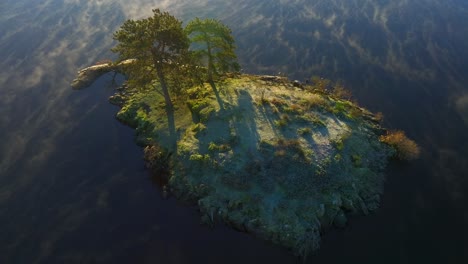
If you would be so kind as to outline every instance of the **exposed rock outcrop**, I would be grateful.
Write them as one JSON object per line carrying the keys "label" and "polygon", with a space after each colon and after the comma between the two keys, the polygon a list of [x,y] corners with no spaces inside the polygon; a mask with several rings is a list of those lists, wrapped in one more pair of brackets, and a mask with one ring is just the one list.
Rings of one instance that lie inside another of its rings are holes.
{"label": "exposed rock outcrop", "polygon": [[89,86],[97,79],[103,75],[110,72],[117,72],[121,73],[124,66],[129,65],[135,61],[132,59],[128,59],[116,64],[112,63],[107,63],[99,64],[84,68],[78,71],[77,76],[71,83],[71,87],[76,90],[80,90]]}

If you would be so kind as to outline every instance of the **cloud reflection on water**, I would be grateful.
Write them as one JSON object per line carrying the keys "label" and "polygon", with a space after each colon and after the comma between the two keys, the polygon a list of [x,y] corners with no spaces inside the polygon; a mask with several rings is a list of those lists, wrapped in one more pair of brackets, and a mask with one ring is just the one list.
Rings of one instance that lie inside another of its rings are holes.
{"label": "cloud reflection on water", "polygon": [[[49,141],[53,141],[55,137],[67,130],[74,121],[66,119],[73,107],[64,102],[64,98],[70,95],[69,83],[77,69],[100,59],[113,56],[108,50],[112,45],[112,34],[125,18],[136,18],[145,17],[150,13],[152,8],[158,7],[171,10],[176,10],[189,4],[193,6],[199,5],[203,6],[206,1],[136,1],[130,3],[126,1],[95,0],[91,1],[71,0],[62,1],[51,0],[32,4],[27,1],[17,1],[11,8],[19,13],[7,16],[2,16],[1,21],[7,34],[1,36],[0,46],[4,60],[1,63],[3,70],[0,74],[0,86],[2,90],[0,114],[2,118],[0,129],[7,132],[5,141],[0,146],[2,150],[6,152],[0,163],[0,173],[5,173],[12,164],[21,159],[27,145],[35,135],[37,130],[46,122],[52,122],[56,133],[47,136]],[[26,107],[19,113],[13,108],[28,105],[24,98],[36,90],[41,90],[36,96],[35,101],[40,102],[36,107]],[[22,123],[17,121],[34,116],[34,120]],[[17,116],[14,120],[10,119],[14,111]],[[20,136],[15,131],[23,131]]]}
{"label": "cloud reflection on water", "polygon": [[[43,1],[3,0],[0,5],[0,58],[0,130],[2,134],[0,145],[0,216],[12,215],[30,217],[36,205],[27,205],[24,214],[12,209],[10,204],[19,199],[25,203],[31,203],[44,192],[55,191],[54,182],[60,181],[59,175],[44,175],[45,166],[56,166],[49,163],[53,155],[64,151],[63,138],[72,135],[92,115],[99,106],[97,102],[89,103],[91,97],[88,93],[71,91],[69,84],[78,69],[95,61],[114,56],[108,51],[112,44],[111,34],[125,19],[147,17],[155,7],[169,10],[186,20],[194,16],[216,16],[231,26],[237,39],[239,56],[246,70],[265,73],[287,72],[295,78],[306,78],[313,74],[342,79],[353,89],[358,99],[375,110],[384,111],[389,124],[407,129],[432,151],[436,152],[433,177],[450,201],[462,201],[467,198],[461,187],[460,172],[467,172],[464,153],[451,149],[458,145],[457,139],[467,139],[461,136],[453,137],[447,129],[456,121],[451,114],[456,110],[468,128],[468,100],[465,93],[468,86],[468,29],[465,24],[468,16],[468,5],[466,1],[448,0],[400,1],[340,0],[295,1],[247,0],[232,1],[208,0],[165,0],[161,1],[147,0],[130,1],[120,0],[47,0]],[[44,229],[55,232],[42,241],[42,257],[47,258],[67,231],[79,228],[93,210],[105,210],[109,198],[108,191],[80,190],[84,200],[69,200],[67,205],[57,203],[52,211],[60,213],[54,218],[57,229],[50,227]],[[29,225],[24,234],[9,240],[14,245],[20,245],[28,240],[26,232],[33,232],[33,227]],[[72,162],[75,157],[64,157],[60,167]],[[76,207],[85,210],[81,214],[73,215]],[[106,183],[112,184],[119,176],[113,176]],[[90,210],[86,199],[94,200]],[[86,181],[76,185],[87,186]]]}

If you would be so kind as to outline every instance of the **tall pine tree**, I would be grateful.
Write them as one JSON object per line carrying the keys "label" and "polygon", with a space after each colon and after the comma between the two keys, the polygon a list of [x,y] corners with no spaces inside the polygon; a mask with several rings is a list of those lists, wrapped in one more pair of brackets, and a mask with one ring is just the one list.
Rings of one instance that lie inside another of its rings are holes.
{"label": "tall pine tree", "polygon": [[139,20],[127,20],[114,35],[117,45],[111,50],[119,54],[119,60],[135,59],[128,70],[131,80],[140,80],[140,85],[145,85],[154,79],[157,79],[161,91],[164,97],[167,109],[172,112],[173,107],[166,78],[167,72],[172,70],[178,65],[178,61],[186,54],[189,46],[189,41],[182,27],[182,22],[167,12],[162,12],[158,9],[154,9],[152,17]]}
{"label": "tall pine tree", "polygon": [[187,24],[185,30],[192,44],[191,49],[193,53],[201,64],[207,68],[208,81],[212,83],[216,77],[229,71],[237,71],[240,69],[235,51],[234,39],[232,35],[232,31],[218,20],[212,19],[202,19],[196,18]]}

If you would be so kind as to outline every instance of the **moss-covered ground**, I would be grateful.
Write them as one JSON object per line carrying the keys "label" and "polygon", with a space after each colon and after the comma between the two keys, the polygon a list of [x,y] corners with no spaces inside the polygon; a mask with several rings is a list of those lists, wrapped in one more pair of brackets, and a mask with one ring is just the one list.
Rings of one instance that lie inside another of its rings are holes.
{"label": "moss-covered ground", "polygon": [[164,100],[158,92],[124,88],[111,99],[122,107],[117,116],[119,120],[136,128],[137,142],[142,145],[157,145],[167,149],[171,147],[170,140],[176,140],[177,149],[172,151],[168,187],[176,196],[197,202],[205,222],[210,223],[222,221],[238,229],[249,232],[292,249],[296,254],[304,256],[319,247],[321,233],[330,226],[344,226],[350,213],[367,213],[378,207],[384,179],[382,172],[393,150],[379,141],[379,136],[384,132],[372,114],[349,101],[343,100],[308,86],[298,87],[285,78],[266,76],[243,75],[222,80],[216,83],[217,96],[211,84],[190,88],[184,96],[174,97],[176,132],[176,139],[172,139],[168,132]]}

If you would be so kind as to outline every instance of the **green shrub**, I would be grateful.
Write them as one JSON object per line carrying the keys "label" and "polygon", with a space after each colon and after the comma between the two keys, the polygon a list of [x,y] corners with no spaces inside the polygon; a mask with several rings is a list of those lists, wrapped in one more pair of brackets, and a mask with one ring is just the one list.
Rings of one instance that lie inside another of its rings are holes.
{"label": "green shrub", "polygon": [[191,156],[190,154],[189,160],[193,161],[197,161],[204,162],[210,160],[210,156],[207,154],[203,155],[199,154],[192,154]]}
{"label": "green shrub", "polygon": [[362,165],[362,159],[360,155],[354,154],[355,155],[351,155],[351,158],[353,163],[355,167],[361,167]]}

